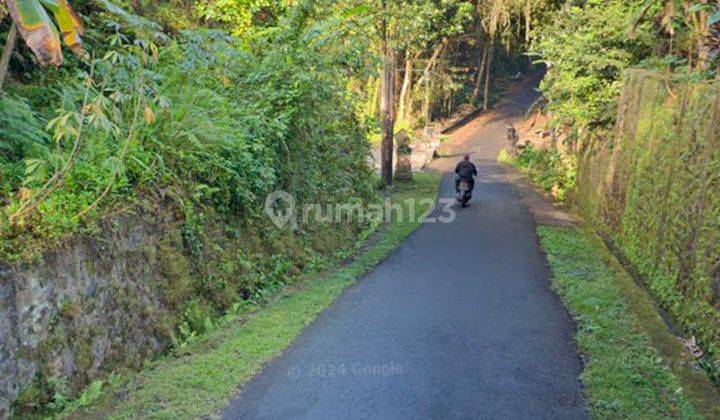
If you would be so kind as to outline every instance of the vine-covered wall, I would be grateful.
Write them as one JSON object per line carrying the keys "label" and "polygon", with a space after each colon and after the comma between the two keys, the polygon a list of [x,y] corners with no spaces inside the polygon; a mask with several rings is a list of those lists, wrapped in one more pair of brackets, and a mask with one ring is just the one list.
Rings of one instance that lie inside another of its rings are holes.
{"label": "vine-covered wall", "polygon": [[593,222],[609,238],[642,278],[655,296],[689,335],[695,335],[704,347],[717,357],[720,353],[720,84],[684,82],[641,70],[633,70],[626,73],[615,138],[590,141],[582,148],[577,187],[577,203],[585,217]]}

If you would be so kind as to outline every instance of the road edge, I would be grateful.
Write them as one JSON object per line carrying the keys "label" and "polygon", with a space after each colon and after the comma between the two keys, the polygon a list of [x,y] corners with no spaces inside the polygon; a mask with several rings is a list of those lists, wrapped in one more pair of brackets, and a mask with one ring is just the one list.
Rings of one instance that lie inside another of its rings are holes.
{"label": "road edge", "polygon": [[[346,288],[355,283],[365,274],[388,257],[422,224],[418,221],[392,221],[369,247],[361,247],[360,255],[341,264],[335,269],[285,288],[266,304],[249,314],[230,320],[226,325],[190,344],[180,352],[147,364],[141,371],[121,378],[110,378],[102,392],[89,405],[61,413],[58,417],[87,418],[109,417],[115,418],[150,417],[199,417],[216,416],[222,412],[248,382],[273,360],[283,353],[315,318],[330,307]],[[438,173],[417,174],[412,184],[398,183],[392,194],[394,201],[403,205],[406,198],[431,199],[437,204],[441,178]],[[233,361],[244,366],[233,366]]]}

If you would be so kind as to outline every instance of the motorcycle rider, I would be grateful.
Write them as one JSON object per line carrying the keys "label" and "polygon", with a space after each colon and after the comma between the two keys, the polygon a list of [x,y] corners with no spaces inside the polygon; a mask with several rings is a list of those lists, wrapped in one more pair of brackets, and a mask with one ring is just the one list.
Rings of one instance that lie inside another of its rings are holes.
{"label": "motorcycle rider", "polygon": [[463,160],[458,163],[455,170],[456,176],[455,182],[456,188],[456,193],[459,193],[459,185],[461,180],[467,181],[469,185],[469,191],[472,192],[474,188],[475,183],[474,178],[478,174],[476,166],[470,161],[470,155],[465,153]]}

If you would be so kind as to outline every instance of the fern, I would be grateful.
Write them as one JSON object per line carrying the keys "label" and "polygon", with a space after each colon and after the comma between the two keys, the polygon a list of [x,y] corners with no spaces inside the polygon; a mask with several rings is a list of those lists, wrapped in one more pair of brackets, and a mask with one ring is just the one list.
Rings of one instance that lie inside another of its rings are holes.
{"label": "fern", "polygon": [[45,123],[31,108],[26,99],[3,94],[0,98],[0,107],[3,111],[0,115],[0,198],[9,195],[22,184],[25,172],[25,165],[22,161],[29,155],[43,155],[49,143],[48,138],[43,129]]}

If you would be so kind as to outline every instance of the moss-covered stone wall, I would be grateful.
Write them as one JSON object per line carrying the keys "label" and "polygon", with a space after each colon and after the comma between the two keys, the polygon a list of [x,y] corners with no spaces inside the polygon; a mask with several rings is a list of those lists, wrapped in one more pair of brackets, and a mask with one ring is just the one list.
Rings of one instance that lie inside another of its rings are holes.
{"label": "moss-covered stone wall", "polygon": [[171,201],[149,200],[129,213],[107,219],[95,235],[70,238],[62,248],[48,251],[41,260],[28,263],[0,264],[0,418],[32,412],[53,400],[53,395],[76,396],[91,381],[115,371],[140,368],[145,360],[165,352],[175,343],[181,343],[192,335],[204,333],[219,316],[240,305],[251,305],[273,290],[292,282],[301,274],[319,270],[351,251],[360,232],[369,228],[361,222],[303,225],[295,233],[274,228],[268,218],[258,217],[233,220],[213,214],[211,208],[182,209]]}
{"label": "moss-covered stone wall", "polygon": [[577,184],[576,201],[581,213],[609,238],[646,283],[650,290],[689,335],[696,335],[704,348],[720,357],[720,84],[706,82],[696,83],[678,80],[641,70],[627,72],[621,100],[616,132],[613,138],[593,139],[582,145]]}

